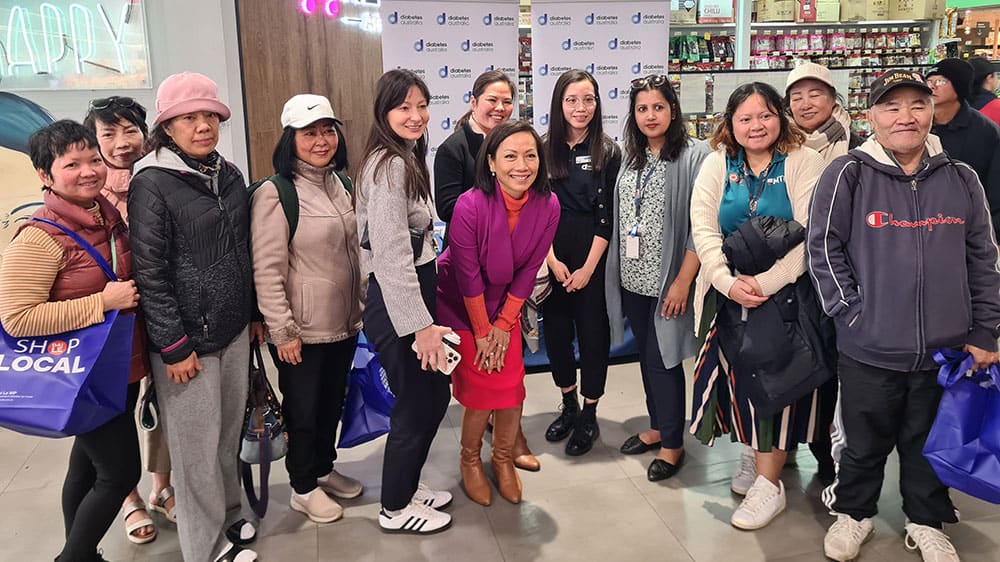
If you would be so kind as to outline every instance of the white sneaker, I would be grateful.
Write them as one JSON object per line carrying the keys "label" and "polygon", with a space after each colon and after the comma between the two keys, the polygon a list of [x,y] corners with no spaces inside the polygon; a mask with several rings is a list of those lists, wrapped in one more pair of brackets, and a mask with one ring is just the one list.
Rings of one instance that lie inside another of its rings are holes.
{"label": "white sneaker", "polygon": [[738,495],[746,495],[748,491],[754,483],[757,476],[756,471],[755,451],[750,447],[745,445],[741,457],[741,463],[737,472],[732,476],[731,483],[731,490]]}
{"label": "white sneaker", "polygon": [[783,483],[779,482],[779,487],[773,484],[763,476],[758,476],[754,483],[750,488],[740,505],[731,517],[731,524],[735,527],[745,530],[754,530],[762,528],[768,524],[786,508],[786,501]]}
{"label": "white sneaker", "polygon": [[430,534],[441,531],[449,527],[452,519],[450,515],[436,510],[415,500],[394,515],[383,507],[379,514],[379,525],[384,532],[395,533]]}
{"label": "white sneaker", "polygon": [[329,523],[340,519],[343,515],[343,508],[335,501],[327,496],[323,489],[319,488],[315,488],[307,494],[302,495],[293,491],[290,500],[290,508],[304,514],[311,520],[318,523]]}
{"label": "white sneaker", "polygon": [[948,536],[938,529],[932,527],[906,522],[905,527],[904,547],[912,551],[919,550],[924,562],[959,562],[959,557]]}
{"label": "white sneaker", "polygon": [[824,538],[824,552],[827,557],[838,562],[847,562],[855,560],[859,555],[861,546],[874,535],[874,527],[871,518],[865,518],[858,522],[847,514],[838,513],[836,522],[831,525]]}
{"label": "white sneaker", "polygon": [[345,499],[352,499],[360,496],[363,492],[363,486],[358,480],[345,476],[333,469],[329,474],[321,478],[317,478],[317,485],[322,488],[327,492],[338,498]]}
{"label": "white sneaker", "polygon": [[447,491],[436,491],[431,489],[422,482],[418,484],[418,488],[411,501],[417,503],[436,509],[442,509],[447,507],[451,504],[453,497],[451,493]]}

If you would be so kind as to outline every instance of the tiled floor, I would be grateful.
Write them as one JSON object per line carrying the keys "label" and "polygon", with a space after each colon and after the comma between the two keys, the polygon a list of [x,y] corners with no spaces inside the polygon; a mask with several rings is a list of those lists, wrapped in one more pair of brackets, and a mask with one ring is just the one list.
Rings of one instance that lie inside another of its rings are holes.
{"label": "tiled floor", "polygon": [[[458,428],[462,408],[453,402],[437,437],[423,476],[431,486],[450,489],[455,495],[452,529],[430,537],[384,536],[376,525],[383,440],[343,452],[337,469],[362,480],[367,489],[362,497],[345,502],[345,518],[333,524],[315,525],[287,507],[290,491],[280,464],[272,474],[270,507],[256,547],[264,562],[373,561],[603,561],[797,562],[822,561],[822,536],[832,520],[818,500],[819,488],[813,477],[815,463],[806,449],[798,454],[798,468],[787,468],[783,479],[788,493],[788,510],[766,529],[746,533],[729,526],[729,516],[739,500],[728,489],[729,478],[739,461],[740,448],[727,442],[708,449],[690,438],[687,443],[687,462],[680,474],[664,483],[649,483],[644,472],[653,454],[627,458],[616,451],[624,439],[644,427],[644,398],[636,364],[613,367],[599,413],[602,444],[583,457],[567,458],[560,444],[548,444],[542,436],[560,400],[548,374],[529,375],[523,427],[544,468],[538,473],[522,473],[525,501],[516,507],[498,498],[491,507],[481,507],[467,500],[457,485]],[[70,440],[35,440],[0,430],[0,561],[50,561],[61,547],[62,527],[59,498]],[[1000,508],[953,492],[964,521],[946,529],[966,562],[1000,561]],[[896,482],[898,470],[894,461],[889,465],[874,538],[864,549],[861,561],[919,561],[920,557],[902,548],[903,519]],[[113,561],[181,561],[175,527],[157,517],[160,535],[151,545],[135,546],[125,540],[121,520],[116,521],[102,544],[105,557]],[[148,494],[148,475],[140,486]]]}

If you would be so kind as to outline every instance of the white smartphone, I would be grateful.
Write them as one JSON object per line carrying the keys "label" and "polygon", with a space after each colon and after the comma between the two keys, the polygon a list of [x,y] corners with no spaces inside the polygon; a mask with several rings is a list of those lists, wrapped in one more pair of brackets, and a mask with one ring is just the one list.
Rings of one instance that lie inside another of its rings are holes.
{"label": "white smartphone", "polygon": [[[442,344],[444,349],[445,361],[443,365],[438,364],[438,371],[446,375],[450,375],[461,360],[461,356],[456,347],[461,343],[461,338],[456,332],[451,332],[442,337]],[[411,346],[414,352],[417,351],[416,341]]]}

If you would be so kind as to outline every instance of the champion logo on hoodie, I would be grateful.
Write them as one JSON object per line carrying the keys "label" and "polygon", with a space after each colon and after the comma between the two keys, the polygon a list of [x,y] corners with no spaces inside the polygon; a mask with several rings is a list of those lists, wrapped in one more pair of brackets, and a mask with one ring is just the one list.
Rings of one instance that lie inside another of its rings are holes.
{"label": "champion logo on hoodie", "polygon": [[866,223],[870,228],[879,229],[888,226],[899,228],[927,228],[928,232],[933,231],[935,226],[954,224],[965,225],[965,220],[961,218],[950,216],[945,216],[939,212],[936,216],[930,217],[916,221],[899,220],[895,219],[892,213],[880,211],[874,211],[867,214]]}

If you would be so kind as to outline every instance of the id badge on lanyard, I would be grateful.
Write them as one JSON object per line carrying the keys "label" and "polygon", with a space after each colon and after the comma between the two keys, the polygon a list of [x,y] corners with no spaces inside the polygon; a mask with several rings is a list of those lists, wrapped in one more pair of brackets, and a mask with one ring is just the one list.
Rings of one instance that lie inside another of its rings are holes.
{"label": "id badge on lanyard", "polygon": [[657,166],[655,165],[645,174],[640,183],[640,171],[636,170],[636,193],[634,201],[635,205],[635,220],[626,238],[625,257],[629,259],[639,259],[640,255],[640,244],[639,223],[642,201],[644,197],[645,190],[652,175],[656,170]]}

